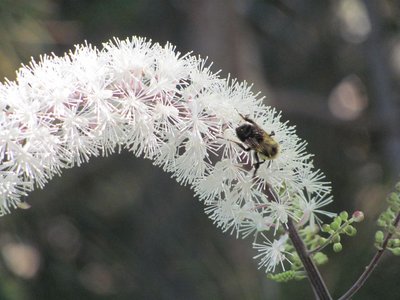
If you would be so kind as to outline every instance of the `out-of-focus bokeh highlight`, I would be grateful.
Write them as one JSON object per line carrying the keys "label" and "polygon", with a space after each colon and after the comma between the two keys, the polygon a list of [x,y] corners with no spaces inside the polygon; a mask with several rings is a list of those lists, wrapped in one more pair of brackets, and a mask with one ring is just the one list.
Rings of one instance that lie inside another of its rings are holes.
{"label": "out-of-focus bokeh highlight", "polygon": [[[254,83],[254,90],[267,95],[265,102],[282,110],[283,119],[296,125],[298,134],[308,141],[308,151],[315,154],[315,165],[326,173],[328,180],[332,182],[335,201],[330,211],[363,210],[367,216],[354,239],[343,241],[344,251],[338,254],[330,253],[331,261],[320,269],[335,298],[346,291],[374,254],[373,239],[376,217],[385,206],[384,199],[398,177],[400,169],[399,97],[400,93],[400,5],[399,1],[381,0],[294,1],[290,0],[101,0],[0,0],[0,77],[13,80],[18,67],[45,53],[61,55],[78,43],[88,42],[98,46],[115,36],[122,39],[134,35],[145,36],[163,44],[169,40],[183,53],[192,51],[214,62],[213,71],[222,69],[221,76],[231,76]],[[250,247],[252,240],[236,240],[234,236],[220,232],[204,214],[202,206],[187,187],[181,187],[147,160],[135,158],[126,151],[119,155],[94,159],[84,166],[65,171],[62,176],[51,181],[44,190],[37,190],[25,200],[33,206],[27,210],[19,210],[0,219],[0,299],[13,300],[50,299],[310,299],[312,294],[307,281],[278,284],[269,281],[252,258],[256,253]],[[387,256],[354,299],[400,299],[398,258]]]}

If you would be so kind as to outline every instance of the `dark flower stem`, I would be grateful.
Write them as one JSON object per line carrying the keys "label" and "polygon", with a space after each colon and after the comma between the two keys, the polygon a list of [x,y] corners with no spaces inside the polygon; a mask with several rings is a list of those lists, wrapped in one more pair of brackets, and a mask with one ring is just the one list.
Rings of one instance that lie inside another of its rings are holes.
{"label": "dark flower stem", "polygon": [[[344,295],[339,298],[339,300],[344,300],[351,299],[352,296],[363,286],[365,282],[377,266],[383,254],[387,247],[389,241],[393,234],[388,232],[380,249],[378,249],[378,250],[367,267],[365,269],[358,279],[354,284]],[[399,224],[400,220],[400,214],[398,214],[393,224],[396,228]]]}
{"label": "dark flower stem", "polygon": [[[296,251],[303,265],[308,278],[313,289],[314,294],[316,299],[321,300],[331,300],[332,298],[330,294],[320,273],[311,257],[311,255],[306,248],[306,247],[297,230],[296,226],[293,222],[293,220],[289,217],[286,224],[288,229],[289,236]],[[278,202],[278,196],[268,183],[266,186],[266,193],[272,201]]]}
{"label": "dark flower stem", "polygon": [[293,220],[289,218],[287,223],[289,236],[298,255],[305,269],[306,273],[314,292],[316,299],[325,300],[331,300],[332,298],[324,282],[320,273],[312,259],[309,255],[307,250],[301,238],[300,237]]}

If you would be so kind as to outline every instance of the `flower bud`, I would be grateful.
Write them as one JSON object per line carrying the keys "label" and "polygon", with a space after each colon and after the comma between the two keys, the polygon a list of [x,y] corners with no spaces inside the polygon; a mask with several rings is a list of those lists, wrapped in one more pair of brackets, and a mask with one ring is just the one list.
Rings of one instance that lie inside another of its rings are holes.
{"label": "flower bud", "polygon": [[398,182],[395,186],[395,190],[398,192],[400,192],[400,182]]}
{"label": "flower bud", "polygon": [[343,250],[341,249],[343,248],[341,243],[335,243],[333,246],[333,251],[337,253]]}
{"label": "flower bud", "polygon": [[341,239],[341,238],[339,234],[335,234],[332,239],[333,242],[335,243],[339,243]]}
{"label": "flower bud", "polygon": [[326,263],[328,260],[328,259],[327,255],[321,252],[317,252],[313,257],[314,260],[317,265],[321,265]]}
{"label": "flower bud", "polygon": [[380,244],[382,244],[382,243],[384,239],[384,233],[381,231],[377,231],[375,234],[375,241]]}
{"label": "flower bud", "polygon": [[350,225],[349,225],[347,226],[346,226],[344,230],[345,232],[348,236],[352,236],[356,235],[357,231],[358,230],[354,227]]}
{"label": "flower bud", "polygon": [[340,223],[335,221],[330,224],[330,228],[336,231],[337,230],[339,229],[340,225]]}
{"label": "flower bud", "polygon": [[400,248],[399,247],[397,248],[389,249],[394,255],[399,256],[400,254]]}
{"label": "flower bud", "polygon": [[361,211],[355,211],[352,215],[352,217],[355,223],[356,222],[360,222],[364,220],[364,213]]}
{"label": "flower bud", "polygon": [[346,211],[342,211],[339,216],[340,216],[340,218],[344,221],[346,221],[348,218],[348,213]]}
{"label": "flower bud", "polygon": [[332,229],[331,228],[328,224],[323,224],[322,227],[322,231],[324,232],[328,232]]}

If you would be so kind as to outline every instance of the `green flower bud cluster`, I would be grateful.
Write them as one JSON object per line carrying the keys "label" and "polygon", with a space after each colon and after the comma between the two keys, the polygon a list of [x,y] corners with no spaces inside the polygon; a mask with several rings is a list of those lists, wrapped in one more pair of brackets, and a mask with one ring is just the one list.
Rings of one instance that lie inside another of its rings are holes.
{"label": "green flower bud cluster", "polygon": [[[383,212],[382,212],[377,221],[378,226],[382,227],[382,230],[377,231],[375,234],[375,246],[380,250],[386,247],[386,249],[390,250],[394,255],[400,255],[400,230],[398,226],[400,218],[400,183],[397,183],[396,187],[394,192],[390,193],[386,199],[388,203],[388,208]],[[388,238],[386,246],[384,245],[385,241]]]}
{"label": "green flower bud cluster", "polygon": [[273,280],[277,282],[287,282],[291,280],[300,280],[306,278],[306,273],[303,271],[288,270],[280,273],[275,274],[269,273],[267,276],[267,278]]}
{"label": "green flower bud cluster", "polygon": [[322,232],[328,233],[329,237],[325,239],[325,243],[319,246],[318,250],[322,249],[329,244],[333,244],[332,248],[334,252],[340,252],[343,248],[341,241],[341,235],[354,236],[357,232],[356,228],[352,225],[353,223],[360,222],[364,219],[364,214],[360,211],[355,211],[350,219],[348,214],[345,210],[337,216],[334,219],[330,224],[324,224],[322,227]]}
{"label": "green flower bud cluster", "polygon": [[[357,232],[352,223],[361,222],[364,218],[364,214],[360,211],[355,211],[350,219],[347,212],[343,211],[337,216],[333,220],[330,224],[324,224],[320,227],[314,226],[309,226],[299,229],[299,233],[307,249],[310,249],[309,252],[315,264],[319,266],[328,262],[328,256],[322,252],[325,247],[332,244],[334,252],[340,252],[343,247],[341,241],[341,235],[354,236]],[[291,269],[280,273],[268,274],[269,279],[279,282],[286,282],[292,280],[299,280],[305,278],[304,273],[303,266],[292,244],[288,243],[285,248],[286,252],[291,254],[290,258],[291,264]],[[322,237],[320,234],[321,231],[325,233],[329,233],[329,237]]]}

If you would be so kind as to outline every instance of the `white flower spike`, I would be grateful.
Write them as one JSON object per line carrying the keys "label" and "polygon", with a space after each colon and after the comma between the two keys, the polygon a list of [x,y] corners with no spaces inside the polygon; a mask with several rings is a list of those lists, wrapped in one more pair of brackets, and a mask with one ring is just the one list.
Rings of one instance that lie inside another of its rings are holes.
{"label": "white flower spike", "polygon": [[[79,46],[63,57],[43,56],[38,63],[34,61],[18,70],[16,81],[0,83],[0,215],[8,214],[12,208],[24,207],[22,198],[36,187],[42,188],[55,174],[60,174],[62,170],[87,162],[91,156],[105,156],[126,147],[136,155],[151,159],[183,184],[190,184],[206,207],[206,212],[219,228],[244,237],[252,234],[256,240],[255,246],[260,252],[261,264],[269,271],[285,261],[284,247],[287,237],[283,235],[271,243],[264,234],[270,230],[272,234],[278,234],[290,217],[305,224],[319,222],[315,213],[331,215],[320,208],[331,202],[329,184],[323,181],[323,174],[315,170],[309,154],[305,153],[305,143],[296,136],[294,129],[281,121],[280,116],[273,108],[264,106],[260,97],[252,92],[249,84],[221,78],[210,71],[203,59],[188,54],[182,56],[170,43],[163,46],[138,37],[121,41],[117,39],[104,44],[101,50],[87,44]],[[254,162],[250,151],[246,152],[231,140],[238,141],[234,130],[244,122],[240,114],[247,116],[267,132],[274,132],[273,138],[279,145],[279,156],[261,165],[254,179],[251,166]],[[264,191],[269,185],[282,201],[274,203]]]}

